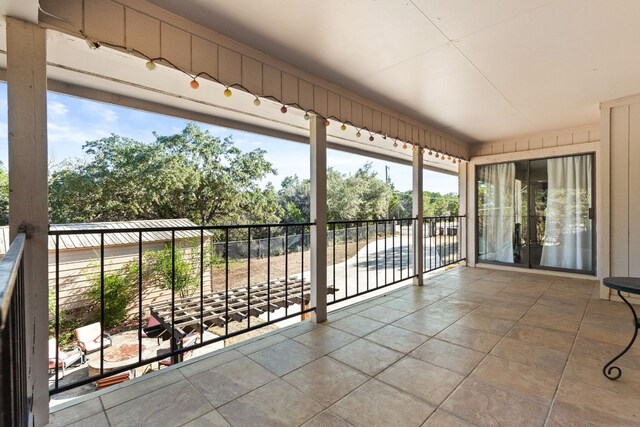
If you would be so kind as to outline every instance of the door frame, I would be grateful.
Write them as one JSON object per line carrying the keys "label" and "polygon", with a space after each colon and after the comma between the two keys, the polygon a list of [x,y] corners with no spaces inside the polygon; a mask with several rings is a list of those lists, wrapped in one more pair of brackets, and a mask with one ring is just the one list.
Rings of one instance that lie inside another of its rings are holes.
{"label": "door frame", "polygon": [[[601,219],[604,215],[605,204],[599,203],[597,194],[601,198],[603,193],[601,188],[603,168],[600,142],[590,142],[578,144],[507,153],[494,154],[472,158],[468,163],[466,185],[468,190],[467,199],[468,236],[467,245],[468,260],[467,264],[472,267],[479,263],[486,265],[492,265],[536,272],[556,272],[562,274],[568,273],[573,275],[602,277],[604,264],[599,256],[601,250],[600,246],[606,238],[603,234]],[[478,260],[477,247],[478,242],[477,211],[477,174],[476,167],[481,165],[572,156],[591,154],[593,159],[592,168],[592,203],[594,207],[593,242],[593,272],[586,272],[548,267],[543,269],[533,268],[506,263]]]}

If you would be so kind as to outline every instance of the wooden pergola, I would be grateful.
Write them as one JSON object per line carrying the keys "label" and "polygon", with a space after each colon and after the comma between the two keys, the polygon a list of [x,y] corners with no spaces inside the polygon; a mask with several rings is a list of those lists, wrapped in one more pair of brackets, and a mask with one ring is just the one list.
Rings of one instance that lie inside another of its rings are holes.
{"label": "wooden pergola", "polygon": [[[183,298],[175,300],[173,307],[171,300],[154,305],[150,307],[150,312],[167,331],[173,331],[174,338],[179,340],[189,333],[195,330],[200,331],[202,325],[204,329],[215,326],[221,327],[231,322],[240,322],[250,317],[257,317],[267,312],[272,313],[281,308],[286,308],[295,304],[301,305],[303,312],[308,305],[311,295],[311,283],[307,278],[303,278],[298,274],[287,279],[283,278],[273,280],[267,283],[235,288],[224,291],[210,293]],[[337,290],[332,286],[327,288],[327,293],[334,294]]]}

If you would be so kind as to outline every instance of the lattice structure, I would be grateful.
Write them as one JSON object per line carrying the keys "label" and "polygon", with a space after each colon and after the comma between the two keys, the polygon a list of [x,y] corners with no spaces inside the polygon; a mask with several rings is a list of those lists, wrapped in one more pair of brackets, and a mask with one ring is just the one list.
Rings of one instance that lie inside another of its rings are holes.
{"label": "lattice structure", "polygon": [[[181,337],[194,330],[200,330],[201,318],[205,329],[214,326],[221,326],[234,321],[241,322],[249,316],[256,317],[268,311],[273,312],[279,309],[302,303],[303,307],[310,303],[311,284],[306,278],[302,279],[299,275],[289,276],[288,282],[283,278],[266,283],[245,287],[229,289],[228,294],[224,291],[205,294],[201,300],[199,295],[175,300],[173,315],[173,326],[176,338]],[[172,331],[172,302],[168,301],[150,307],[151,314],[168,330]],[[327,289],[328,294],[336,293],[336,289],[332,286]]]}

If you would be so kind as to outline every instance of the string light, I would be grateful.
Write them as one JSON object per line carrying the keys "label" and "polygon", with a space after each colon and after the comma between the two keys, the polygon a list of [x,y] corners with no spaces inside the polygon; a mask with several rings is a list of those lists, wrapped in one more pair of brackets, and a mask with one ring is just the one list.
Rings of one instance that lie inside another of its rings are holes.
{"label": "string light", "polygon": [[404,142],[402,148],[404,149],[408,148],[407,147],[406,141],[405,144]]}
{"label": "string light", "polygon": [[446,159],[451,160],[452,159],[451,155],[448,155],[448,158]]}
{"label": "string light", "polygon": [[[154,71],[157,67],[157,61],[178,71],[186,75],[190,78],[190,87],[193,89],[199,89],[200,85],[196,78],[200,77],[204,77],[225,87],[223,93],[225,97],[229,98],[233,95],[231,87],[238,88],[254,96],[253,104],[257,107],[261,105],[260,95],[254,93],[240,83],[229,85],[222,82],[217,78],[205,72],[200,72],[194,75],[189,72],[184,70],[168,59],[161,57],[153,58],[136,49],[121,45],[91,39],[81,30],[67,20],[46,12],[40,8],[42,12],[70,25],[73,26],[91,49],[96,49],[105,46],[137,55],[147,59],[145,65],[148,71]],[[436,159],[442,154],[442,160],[446,157],[454,163],[461,163],[462,159],[453,157],[447,153],[436,152]],[[312,110],[305,110],[304,120],[310,120],[309,112],[315,114],[324,119],[325,126],[330,126],[330,121],[326,118]],[[388,135],[381,132],[362,128],[370,134],[369,141],[374,142],[374,133],[380,134],[385,141]],[[342,122],[340,128],[343,132],[347,130],[347,123],[355,127],[351,122]],[[426,153],[427,147],[420,147],[409,142],[412,146],[413,151],[420,149]],[[278,103],[282,102],[274,97],[265,95],[264,97]],[[284,114],[288,112],[287,106],[282,104],[280,111]],[[291,104],[289,105],[304,111],[304,110],[299,104]],[[357,129],[356,137],[361,138],[361,129]],[[393,144],[394,148],[399,145],[396,137]],[[407,149],[407,142],[403,142],[403,149]],[[428,154],[433,155],[432,149],[428,149]],[[339,118],[331,116],[337,122]]]}
{"label": "string light", "polygon": [[415,152],[416,152],[417,148],[414,144],[412,147],[412,151]]}

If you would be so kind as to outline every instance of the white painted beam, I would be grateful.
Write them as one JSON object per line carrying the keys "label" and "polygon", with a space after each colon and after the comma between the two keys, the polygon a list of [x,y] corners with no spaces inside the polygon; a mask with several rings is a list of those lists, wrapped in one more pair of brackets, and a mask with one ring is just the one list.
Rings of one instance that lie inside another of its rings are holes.
{"label": "white painted beam", "polygon": [[324,322],[327,318],[327,188],[326,175],[327,171],[326,160],[327,143],[326,138],[326,129],[323,118],[312,116],[310,122],[310,181],[311,185],[310,196],[310,221],[315,222],[315,226],[311,227],[311,306],[317,308],[312,318],[314,322]]}
{"label": "white painted beam", "polygon": [[413,225],[413,253],[414,259],[413,265],[416,276],[413,281],[414,285],[423,286],[423,267],[424,261],[423,257],[424,251],[424,242],[423,238],[424,234],[423,219],[424,215],[423,202],[423,151],[419,148],[413,151],[413,194],[412,215],[416,220]]}
{"label": "white painted beam", "polygon": [[9,215],[10,237],[14,239],[21,225],[26,226],[27,238],[24,254],[25,317],[26,343],[15,343],[27,346],[28,390],[33,390],[32,405],[35,426],[40,426],[48,423],[48,326],[48,254],[47,241],[48,235],[47,166],[47,114],[46,43],[45,30],[36,25],[12,18],[7,18],[7,39],[8,63],[7,70],[9,174]]}

